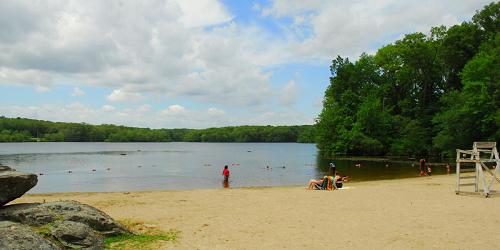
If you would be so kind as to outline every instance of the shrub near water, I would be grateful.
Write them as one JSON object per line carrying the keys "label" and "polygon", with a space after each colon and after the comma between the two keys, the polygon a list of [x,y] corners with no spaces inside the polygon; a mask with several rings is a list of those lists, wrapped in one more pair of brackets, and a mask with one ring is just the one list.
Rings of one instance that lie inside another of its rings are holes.
{"label": "shrub near water", "polygon": [[163,243],[170,241],[175,241],[178,237],[180,232],[172,230],[167,232],[158,229],[153,225],[148,225],[138,221],[126,220],[118,221],[134,234],[126,234],[115,236],[105,238],[105,249],[156,249],[160,247]]}

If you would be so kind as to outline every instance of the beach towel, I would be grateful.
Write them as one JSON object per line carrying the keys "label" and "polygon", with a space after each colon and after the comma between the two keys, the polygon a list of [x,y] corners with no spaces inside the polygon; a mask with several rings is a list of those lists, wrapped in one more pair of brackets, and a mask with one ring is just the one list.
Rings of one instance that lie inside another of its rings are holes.
{"label": "beach towel", "polygon": [[317,184],[315,185],[315,189],[320,190],[335,190],[336,188],[335,184],[334,183],[334,177],[332,176],[324,176],[322,184]]}

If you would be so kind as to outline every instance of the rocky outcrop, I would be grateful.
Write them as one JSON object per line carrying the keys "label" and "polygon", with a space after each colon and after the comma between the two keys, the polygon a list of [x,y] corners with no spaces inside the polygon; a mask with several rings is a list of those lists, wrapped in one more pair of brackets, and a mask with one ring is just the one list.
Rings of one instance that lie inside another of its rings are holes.
{"label": "rocky outcrop", "polygon": [[34,187],[37,183],[37,176],[34,174],[18,172],[10,168],[5,166],[0,166],[0,207],[6,204],[11,201],[20,197],[29,190]]}
{"label": "rocky outcrop", "polygon": [[52,236],[56,238],[62,245],[68,248],[89,249],[103,249],[104,245],[104,240],[103,236],[95,231],[91,228],[85,224],[79,222],[65,221],[58,221],[52,226],[51,231]]}
{"label": "rocky outcrop", "polygon": [[108,236],[124,234],[129,234],[130,232],[113,220],[110,216],[95,208],[76,201],[60,201],[44,203],[27,203],[2,206],[21,196],[37,184],[37,176],[33,174],[22,173],[8,167],[0,165],[0,249],[65,249],[69,248],[86,249],[104,249],[104,236]]}
{"label": "rocky outcrop", "polygon": [[13,169],[7,166],[4,166],[0,164],[0,172],[5,171],[15,171],[15,169]]}
{"label": "rocky outcrop", "polygon": [[125,233],[129,233],[127,230],[113,220],[110,216],[95,208],[76,201],[55,201],[57,202],[21,204],[16,204],[7,206],[0,210],[0,219],[9,220],[14,221],[33,226],[39,226],[58,221],[67,221],[80,222],[88,226],[106,236],[109,235],[116,235]]}
{"label": "rocky outcrop", "polygon": [[0,249],[21,250],[30,249],[53,250],[57,250],[61,249],[61,248],[49,241],[39,234],[33,231],[30,227],[16,223],[7,221],[0,221]]}

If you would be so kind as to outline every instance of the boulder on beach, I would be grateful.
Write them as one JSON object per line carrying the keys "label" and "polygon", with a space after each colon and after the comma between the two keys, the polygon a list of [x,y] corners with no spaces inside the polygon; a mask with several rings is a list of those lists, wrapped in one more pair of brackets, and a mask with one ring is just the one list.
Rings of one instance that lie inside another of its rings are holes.
{"label": "boulder on beach", "polygon": [[25,193],[36,185],[38,180],[36,175],[28,173],[18,172],[6,166],[0,166],[0,207],[6,204],[11,201],[20,197]]}
{"label": "boulder on beach", "polygon": [[16,223],[8,221],[0,221],[0,249],[20,250],[29,249],[53,250],[57,250],[62,249],[48,240],[47,240],[41,235],[33,231],[30,227]]}
{"label": "boulder on beach", "polygon": [[62,245],[68,248],[87,249],[104,249],[104,240],[103,236],[95,231],[87,225],[79,222],[67,221],[58,221],[52,225],[51,230],[51,235],[57,239]]}
{"label": "boulder on beach", "polygon": [[113,220],[110,216],[95,208],[85,204],[75,201],[54,201],[56,202],[40,203],[17,204],[6,206],[0,210],[0,220],[9,220],[18,222],[32,226],[42,226],[53,222],[62,221],[68,221],[79,222],[84,224],[106,236],[111,235],[117,235],[130,232]]}
{"label": "boulder on beach", "polygon": [[15,171],[15,169],[9,168],[11,167],[5,166],[0,164],[0,172],[5,171]]}
{"label": "boulder on beach", "polygon": [[0,164],[0,249],[45,249],[49,250],[56,249],[104,249],[104,236],[110,236],[124,234],[131,234],[128,230],[116,222],[107,214],[95,208],[76,201],[60,201],[45,203],[26,203],[3,206],[13,200],[20,197],[37,184],[37,175],[19,172],[9,167]]}

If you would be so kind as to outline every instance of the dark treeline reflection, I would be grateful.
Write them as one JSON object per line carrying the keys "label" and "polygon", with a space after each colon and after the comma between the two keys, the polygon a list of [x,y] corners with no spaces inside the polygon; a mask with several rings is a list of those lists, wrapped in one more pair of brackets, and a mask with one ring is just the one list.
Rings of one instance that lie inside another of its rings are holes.
{"label": "dark treeline reflection", "polygon": [[[329,165],[331,162],[335,163],[337,171],[344,176],[349,176],[351,181],[366,181],[373,180],[392,179],[414,177],[419,176],[419,165],[417,161],[394,160],[389,159],[385,160],[381,159],[375,159],[371,160],[366,158],[359,160],[355,158],[349,159],[328,159],[322,158],[318,155],[316,159],[318,175],[318,177],[325,175],[330,175],[329,169]],[[431,163],[432,170],[432,174],[448,174],[444,163]]]}

